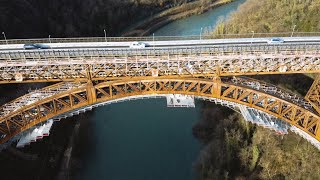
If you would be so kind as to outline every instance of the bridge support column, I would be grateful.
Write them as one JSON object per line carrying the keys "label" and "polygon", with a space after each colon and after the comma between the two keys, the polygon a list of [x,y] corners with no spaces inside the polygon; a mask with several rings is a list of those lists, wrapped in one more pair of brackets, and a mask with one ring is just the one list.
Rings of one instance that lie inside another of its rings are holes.
{"label": "bridge support column", "polygon": [[221,94],[221,80],[219,76],[215,76],[213,79],[214,84],[213,87],[212,91],[213,97],[218,98],[220,98]]}
{"label": "bridge support column", "polygon": [[87,75],[88,80],[87,83],[87,98],[88,104],[93,104],[97,101],[96,92],[94,86],[92,82],[92,66],[90,65],[88,65],[86,73]]}
{"label": "bridge support column", "polygon": [[318,75],[314,81],[308,92],[305,97],[306,100],[310,102],[314,109],[320,114],[320,75]]}
{"label": "bridge support column", "polygon": [[96,92],[94,87],[92,81],[88,81],[87,84],[87,96],[88,104],[94,104],[97,100]]}

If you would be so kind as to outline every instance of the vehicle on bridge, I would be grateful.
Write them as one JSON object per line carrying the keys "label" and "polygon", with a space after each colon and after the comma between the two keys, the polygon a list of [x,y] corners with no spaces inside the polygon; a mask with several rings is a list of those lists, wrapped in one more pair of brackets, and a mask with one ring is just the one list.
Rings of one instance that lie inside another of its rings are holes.
{"label": "vehicle on bridge", "polygon": [[145,48],[146,46],[146,44],[142,42],[132,42],[129,47],[132,48],[139,48],[137,49],[141,48]]}
{"label": "vehicle on bridge", "polygon": [[27,50],[30,49],[50,49],[50,46],[49,45],[41,44],[24,44],[23,48]]}
{"label": "vehicle on bridge", "polygon": [[269,44],[277,44],[282,43],[285,41],[283,39],[279,38],[273,38],[271,39],[270,39],[266,42]]}

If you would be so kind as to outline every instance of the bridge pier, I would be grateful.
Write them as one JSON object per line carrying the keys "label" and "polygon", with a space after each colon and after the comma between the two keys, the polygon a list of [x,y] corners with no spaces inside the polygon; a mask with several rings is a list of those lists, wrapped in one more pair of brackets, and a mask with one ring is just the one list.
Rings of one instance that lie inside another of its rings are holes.
{"label": "bridge pier", "polygon": [[86,85],[87,91],[87,98],[88,104],[93,104],[97,102],[97,100],[96,89],[95,89],[93,84],[91,80],[89,80]]}
{"label": "bridge pier", "polygon": [[220,95],[221,91],[221,78],[218,76],[214,76],[213,79],[214,84],[212,89],[212,93],[213,97],[218,98],[220,98],[221,94]]}

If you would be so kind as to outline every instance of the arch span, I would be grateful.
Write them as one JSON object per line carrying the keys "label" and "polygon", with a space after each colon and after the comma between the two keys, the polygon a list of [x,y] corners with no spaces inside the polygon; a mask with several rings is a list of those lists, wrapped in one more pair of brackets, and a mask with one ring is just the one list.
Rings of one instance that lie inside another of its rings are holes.
{"label": "arch span", "polygon": [[32,103],[22,106],[16,110],[4,114],[0,119],[0,132],[1,136],[0,143],[4,143],[16,135],[30,128],[39,123],[76,110],[97,105],[106,102],[113,101],[119,99],[140,96],[174,94],[192,95],[194,96],[219,99],[232,102],[254,108],[274,116],[285,121],[307,133],[318,141],[320,141],[319,116],[307,106],[300,105],[278,94],[271,94],[258,88],[255,89],[247,85],[225,79],[220,79],[180,78],[169,79],[157,78],[145,78],[147,79],[132,78],[132,79],[104,82],[94,84],[90,82],[78,85],[73,88],[68,88],[58,93],[38,99]]}

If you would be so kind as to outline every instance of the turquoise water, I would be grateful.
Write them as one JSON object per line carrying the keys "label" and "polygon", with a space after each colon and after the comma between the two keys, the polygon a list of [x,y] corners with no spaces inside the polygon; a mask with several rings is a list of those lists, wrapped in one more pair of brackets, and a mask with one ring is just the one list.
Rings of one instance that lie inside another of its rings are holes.
{"label": "turquoise water", "polygon": [[192,108],[166,108],[166,99],[162,98],[157,99],[148,99],[129,101],[97,108],[94,113],[95,125],[95,133],[93,137],[96,141],[93,153],[87,165],[87,172],[82,179],[132,180],[181,179],[187,180],[194,178],[194,173],[192,164],[197,158],[198,153],[200,149],[200,145],[192,134],[192,127],[200,117],[200,107]]}
{"label": "turquoise water", "polygon": [[238,6],[245,2],[245,0],[238,0],[236,1],[223,6],[218,7],[213,10],[207,12],[203,14],[197,15],[192,16],[187,18],[175,21],[161,28],[154,32],[155,37],[156,36],[177,36],[196,35],[200,35],[201,30],[201,26],[203,29],[202,33],[204,33],[205,29],[213,29],[220,18],[224,18],[224,19],[228,18],[229,15],[238,8]]}
{"label": "turquoise water", "polygon": [[[77,179],[90,180],[106,179],[107,180],[193,180],[196,176],[193,166],[197,159],[201,147],[199,143],[192,135],[192,127],[201,117],[201,103],[197,102],[195,108],[166,108],[166,99],[148,99],[123,102],[94,109],[93,124],[93,134],[91,134],[94,146],[87,158],[83,172],[80,172]],[[200,27],[214,26],[219,16],[227,16],[239,6],[245,0],[240,0],[201,15],[192,16],[188,18],[171,23],[155,32],[155,35],[197,35],[200,31]]]}

